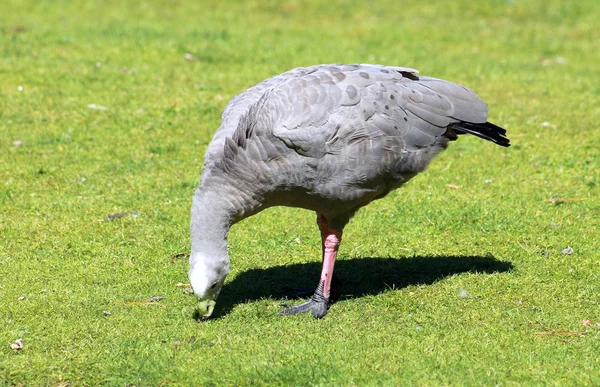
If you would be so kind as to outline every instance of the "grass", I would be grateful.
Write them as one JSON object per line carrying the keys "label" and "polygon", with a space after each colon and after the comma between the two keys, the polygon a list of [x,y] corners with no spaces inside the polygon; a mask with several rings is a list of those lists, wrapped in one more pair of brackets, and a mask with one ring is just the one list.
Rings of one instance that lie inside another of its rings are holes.
{"label": "grass", "polygon": [[[159,1],[153,2],[93,1],[6,1],[0,7],[0,385],[428,385],[600,385],[600,331],[598,230],[600,226],[600,87],[599,3],[591,0],[572,2],[552,1],[360,2]],[[416,67],[423,73],[471,86],[490,106],[490,121],[507,128],[514,146],[506,150],[473,138],[462,138],[434,161],[428,171],[401,189],[361,211],[347,227],[337,267],[344,293],[323,321],[304,315],[287,318],[276,315],[288,287],[315,285],[319,270],[319,241],[313,214],[297,209],[273,208],[235,226],[230,234],[232,270],[220,300],[219,317],[202,323],[193,319],[195,301],[175,284],[187,281],[187,259],[171,257],[189,250],[189,205],[201,171],[203,153],[219,121],[221,109],[233,95],[267,77],[298,66],[335,62],[372,62]],[[9,345],[21,337],[25,348],[14,352]],[[145,304],[146,298],[163,295],[161,302]],[[126,212],[125,216],[109,220],[106,215]],[[550,198],[577,199],[549,203]]]}

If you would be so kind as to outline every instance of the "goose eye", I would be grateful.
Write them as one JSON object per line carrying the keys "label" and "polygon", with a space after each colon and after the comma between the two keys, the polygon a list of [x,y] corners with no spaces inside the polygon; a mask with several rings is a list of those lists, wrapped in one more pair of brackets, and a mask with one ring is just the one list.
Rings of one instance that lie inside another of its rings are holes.
{"label": "goose eye", "polygon": [[210,288],[211,290],[216,288],[217,284],[215,281],[215,284],[214,282]]}

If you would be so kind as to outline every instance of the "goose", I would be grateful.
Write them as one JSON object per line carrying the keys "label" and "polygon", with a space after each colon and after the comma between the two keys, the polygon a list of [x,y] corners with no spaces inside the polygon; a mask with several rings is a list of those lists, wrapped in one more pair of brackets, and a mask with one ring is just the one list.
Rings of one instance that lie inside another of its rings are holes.
{"label": "goose", "polygon": [[230,267],[227,238],[231,225],[273,206],[289,206],[315,211],[322,242],[322,269],[316,290],[308,301],[279,312],[286,315],[310,312],[317,318],[323,318],[329,310],[332,275],[344,228],[357,211],[374,200],[382,198],[426,169],[430,161],[460,135],[468,133],[505,147],[511,146],[505,130],[487,121],[487,106],[471,89],[448,81],[420,75],[418,71],[411,68],[366,64],[325,64],[291,70],[272,77],[246,90],[232,99],[223,110],[222,121],[206,151],[200,183],[193,196],[191,211],[191,245],[189,279],[194,293],[199,301],[198,311],[202,317],[210,317]]}

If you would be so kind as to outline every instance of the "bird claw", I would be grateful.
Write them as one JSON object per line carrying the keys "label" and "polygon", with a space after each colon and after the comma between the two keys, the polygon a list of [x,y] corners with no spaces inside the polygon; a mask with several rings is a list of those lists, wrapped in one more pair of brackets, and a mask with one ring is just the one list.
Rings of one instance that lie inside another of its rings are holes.
{"label": "bird claw", "polygon": [[320,319],[326,315],[329,307],[329,298],[323,297],[323,283],[321,282],[314,293],[312,297],[309,301],[303,303],[284,310],[278,313],[284,315],[294,315],[302,313],[312,312],[314,317]]}
{"label": "bird claw", "polygon": [[320,301],[316,301],[313,297],[311,300],[284,310],[278,313],[284,315],[294,315],[302,313],[312,312],[313,316],[319,319],[325,316],[327,313],[329,305],[329,300],[324,298]]}

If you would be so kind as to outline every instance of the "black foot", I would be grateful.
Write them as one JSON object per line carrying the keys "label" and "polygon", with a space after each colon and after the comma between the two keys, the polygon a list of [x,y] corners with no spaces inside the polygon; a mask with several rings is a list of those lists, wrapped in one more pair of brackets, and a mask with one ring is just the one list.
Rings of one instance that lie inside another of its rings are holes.
{"label": "black foot", "polygon": [[284,315],[294,315],[302,313],[312,312],[313,316],[320,319],[326,315],[329,307],[329,299],[323,296],[323,283],[321,282],[312,296],[311,300],[284,310],[278,313]]}

